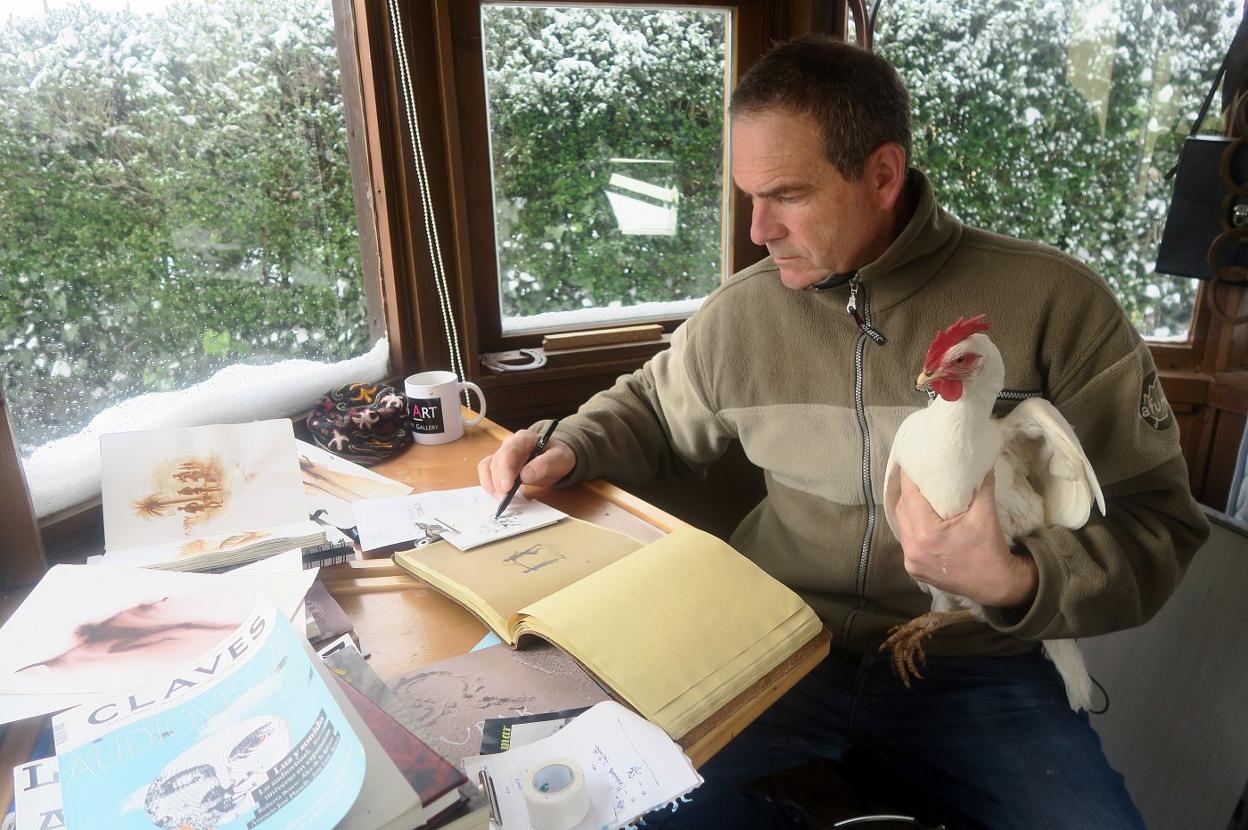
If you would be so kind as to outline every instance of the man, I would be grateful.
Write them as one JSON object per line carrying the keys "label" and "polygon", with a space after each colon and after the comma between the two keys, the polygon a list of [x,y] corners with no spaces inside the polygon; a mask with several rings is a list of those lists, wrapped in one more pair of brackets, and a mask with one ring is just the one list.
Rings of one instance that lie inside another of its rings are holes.
{"label": "man", "polygon": [[[1093,635],[1142,623],[1161,607],[1209,529],[1190,495],[1173,418],[1142,418],[1140,402],[1156,380],[1150,354],[1101,279],[1061,252],[967,227],[938,207],[926,176],[910,166],[909,98],[896,71],[880,57],[820,35],[779,45],[746,73],[732,99],[733,177],[753,203],[751,235],[771,256],[727,280],[673,336],[671,347],[562,422],[550,449],[520,471],[527,484],[550,485],[601,476],[627,481],[658,475],[694,475],[736,439],[765,474],[768,495],[735,531],[733,545],[806,599],[834,634],[834,654],[703,768],[706,784],[664,823],[671,827],[804,827],[803,811],[735,788],[763,775],[816,758],[838,760],[852,746],[890,772],[890,788],[954,827],[1142,827],[1120,777],[1109,766],[1085,714],[1071,712],[1058,673],[1038,652],[1038,640]],[[1030,394],[1043,394],[1059,408],[1080,434],[1105,492],[1109,510],[1079,531],[1048,528],[1007,549],[997,522],[990,477],[967,512],[942,523],[912,487],[899,507],[900,541],[888,529],[879,504],[887,450],[901,420],[927,401],[912,385],[931,336],[959,317],[987,313],[1008,371],[1002,408]],[[888,629],[927,610],[929,602],[912,577],[984,604],[990,624],[969,623],[944,629],[927,642],[926,677],[905,690],[877,650]],[[478,466],[483,487],[496,494],[507,490],[537,436],[522,430]],[[942,568],[946,556],[974,566]]]}

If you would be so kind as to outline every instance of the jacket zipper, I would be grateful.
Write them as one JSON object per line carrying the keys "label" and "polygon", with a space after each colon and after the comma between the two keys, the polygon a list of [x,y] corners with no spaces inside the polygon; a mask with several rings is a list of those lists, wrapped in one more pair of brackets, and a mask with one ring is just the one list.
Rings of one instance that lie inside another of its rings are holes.
{"label": "jacket zipper", "polygon": [[997,400],[1012,401],[1020,401],[1036,397],[1041,397],[1044,393],[1040,390],[1025,391],[1004,389],[997,396]]}
{"label": "jacket zipper", "polygon": [[[887,341],[872,325],[868,287],[859,283],[856,277],[850,281],[850,294],[846,309],[861,331],[856,342],[854,355],[855,371],[855,410],[862,436],[861,459],[862,486],[867,514],[867,524],[860,550],[860,556],[856,584],[856,591],[861,599],[858,605],[847,616],[842,627],[842,642],[848,643],[853,622],[865,606],[866,576],[876,518],[876,512],[871,481],[871,461],[870,432],[866,417],[863,391],[864,383],[864,354],[866,342],[869,338],[881,346]],[[861,289],[861,313],[859,309],[859,293]]]}

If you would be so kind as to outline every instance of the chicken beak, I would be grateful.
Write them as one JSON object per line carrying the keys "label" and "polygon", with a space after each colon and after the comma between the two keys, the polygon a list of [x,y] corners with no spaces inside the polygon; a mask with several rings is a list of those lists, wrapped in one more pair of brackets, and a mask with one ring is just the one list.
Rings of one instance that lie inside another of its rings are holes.
{"label": "chicken beak", "polygon": [[916,380],[916,389],[921,389],[926,386],[930,385],[930,382],[940,377],[939,371],[932,375],[928,375],[926,371],[922,371]]}

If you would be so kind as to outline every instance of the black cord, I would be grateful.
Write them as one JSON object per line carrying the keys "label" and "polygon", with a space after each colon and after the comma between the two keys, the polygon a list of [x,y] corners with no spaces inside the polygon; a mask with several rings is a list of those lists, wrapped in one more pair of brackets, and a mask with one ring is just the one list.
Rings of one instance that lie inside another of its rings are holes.
{"label": "black cord", "polygon": [[1110,702],[1108,693],[1104,686],[1098,682],[1094,676],[1088,675],[1091,681],[1100,691],[1104,699],[1104,707],[1098,710],[1088,709],[1090,715],[1099,715],[1103,714],[1109,710]]}

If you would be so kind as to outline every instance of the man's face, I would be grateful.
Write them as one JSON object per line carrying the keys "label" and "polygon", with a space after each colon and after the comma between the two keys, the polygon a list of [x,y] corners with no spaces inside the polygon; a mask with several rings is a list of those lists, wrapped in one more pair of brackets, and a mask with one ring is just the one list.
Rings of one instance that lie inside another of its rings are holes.
{"label": "man's face", "polygon": [[872,190],[869,159],[867,175],[857,182],[848,182],[826,158],[817,127],[810,117],[781,111],[766,111],[735,118],[732,127],[732,166],[734,182],[752,201],[751,240],[767,247],[779,269],[781,281],[787,287],[800,290],[822,280],[832,273],[849,273],[879,257],[892,239],[893,215],[880,209],[878,194]]}

